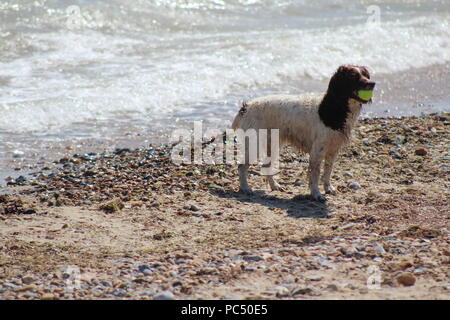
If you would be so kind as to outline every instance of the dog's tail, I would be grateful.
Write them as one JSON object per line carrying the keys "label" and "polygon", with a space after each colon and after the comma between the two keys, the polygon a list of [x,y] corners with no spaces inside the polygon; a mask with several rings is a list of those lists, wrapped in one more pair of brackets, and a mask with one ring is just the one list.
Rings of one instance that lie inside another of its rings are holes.
{"label": "dog's tail", "polygon": [[248,104],[245,100],[242,104],[242,106],[233,121],[232,126],[233,129],[237,129],[239,127],[241,119],[242,119],[246,112],[247,112]]}
{"label": "dog's tail", "polygon": [[[240,123],[241,120],[243,116],[247,111],[248,105],[246,101],[244,101],[241,108],[236,116],[233,121],[232,125],[232,129],[236,130],[239,127]],[[205,147],[210,144],[214,142],[218,137],[219,136],[213,136],[209,140],[202,143],[202,146]],[[226,143],[226,132],[224,132],[223,131],[222,136],[223,143]]]}

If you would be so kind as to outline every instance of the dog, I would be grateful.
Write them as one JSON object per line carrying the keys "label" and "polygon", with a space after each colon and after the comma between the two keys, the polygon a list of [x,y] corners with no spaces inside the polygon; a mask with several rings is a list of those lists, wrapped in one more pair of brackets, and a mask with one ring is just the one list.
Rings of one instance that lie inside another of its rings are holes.
{"label": "dog", "polygon": [[[330,79],[326,94],[286,95],[275,95],[258,98],[244,103],[232,122],[232,128],[245,130],[252,129],[278,129],[280,146],[289,144],[299,151],[310,154],[309,160],[308,177],[311,196],[313,200],[324,202],[327,198],[320,193],[319,186],[320,171],[322,160],[324,160],[324,168],[322,178],[326,194],[335,194],[336,192],[330,181],[333,166],[340,148],[350,142],[351,132],[357,121],[363,104],[372,103],[371,94],[368,100],[361,98],[360,90],[367,90],[372,93],[376,83],[370,80],[370,75],[367,67],[354,65],[341,65]],[[252,192],[247,180],[249,163],[245,161],[238,165],[240,187],[240,191],[248,193]],[[282,190],[271,174],[266,177],[271,190]]]}

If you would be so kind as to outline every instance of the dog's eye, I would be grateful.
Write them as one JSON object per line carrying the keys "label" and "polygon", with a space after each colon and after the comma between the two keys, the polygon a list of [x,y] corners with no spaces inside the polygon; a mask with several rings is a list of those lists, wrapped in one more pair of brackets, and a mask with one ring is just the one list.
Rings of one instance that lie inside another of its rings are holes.
{"label": "dog's eye", "polygon": [[370,79],[370,75],[367,68],[363,66],[361,68],[360,66],[361,74],[368,79]]}

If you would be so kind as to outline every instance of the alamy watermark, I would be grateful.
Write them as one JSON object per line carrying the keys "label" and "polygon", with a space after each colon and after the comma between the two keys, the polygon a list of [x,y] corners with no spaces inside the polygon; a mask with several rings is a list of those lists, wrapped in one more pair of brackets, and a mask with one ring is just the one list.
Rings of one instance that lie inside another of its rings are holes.
{"label": "alamy watermark", "polygon": [[67,290],[72,291],[76,289],[80,289],[81,287],[81,276],[80,269],[76,266],[67,266],[62,268],[62,276],[64,280]]}
{"label": "alamy watermark", "polygon": [[375,265],[370,265],[367,271],[369,275],[367,279],[367,285],[368,289],[381,289],[382,276],[381,271],[379,267]]}
{"label": "alamy watermark", "polygon": [[371,5],[367,7],[366,12],[369,15],[366,21],[366,26],[371,29],[378,28],[381,26],[381,10],[379,6],[375,5]]}
{"label": "alamy watermark", "polygon": [[82,8],[76,5],[72,5],[66,8],[66,16],[67,14],[66,27],[70,30],[78,30],[83,28],[87,28],[94,29],[103,27],[105,24],[105,18],[101,11],[97,10],[93,10],[85,8]]}
{"label": "alamy watermark", "polygon": [[[173,131],[171,138],[173,145],[171,156],[173,163],[178,164],[225,164],[233,165],[240,164],[262,164],[261,175],[273,175],[278,173],[279,165],[279,150],[280,146],[279,135],[279,129],[250,129],[246,130],[240,129],[226,129],[225,133],[217,129],[209,129],[204,132],[202,121],[196,121],[194,124],[193,134],[189,129],[177,129]],[[208,138],[215,137],[206,144],[204,138]]]}

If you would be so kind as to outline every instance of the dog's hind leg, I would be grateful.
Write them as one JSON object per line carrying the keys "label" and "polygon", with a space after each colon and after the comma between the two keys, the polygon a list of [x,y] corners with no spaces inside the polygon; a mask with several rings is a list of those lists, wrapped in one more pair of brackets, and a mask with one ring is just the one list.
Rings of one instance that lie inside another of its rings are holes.
{"label": "dog's hind leg", "polygon": [[[265,175],[265,179],[269,186],[272,191],[284,191],[284,189],[275,181],[274,176],[275,175]],[[266,169],[271,167],[273,163],[269,162],[262,165],[263,169]],[[263,171],[264,173],[264,170]]]}
{"label": "dog's hind leg", "polygon": [[252,189],[249,187],[247,179],[248,177],[248,172],[249,164],[245,163],[247,164],[240,164],[238,165],[239,175],[240,191],[246,193],[252,193]]}
{"label": "dog's hind leg", "polygon": [[[275,181],[274,176],[278,172],[279,166],[279,142],[278,133],[274,139],[276,139],[272,141],[272,130],[268,130],[267,137],[267,144],[260,144],[259,147],[262,148],[266,147],[266,155],[262,157],[264,157],[262,166],[261,173],[265,178],[265,180],[269,185],[270,189],[273,191],[284,191],[284,189]],[[276,145],[271,145],[273,141]],[[260,152],[264,154],[262,151],[260,148]],[[271,149],[274,147],[274,150]]]}
{"label": "dog's hind leg", "polygon": [[324,169],[322,177],[322,181],[324,184],[324,188],[326,193],[329,194],[336,194],[336,190],[335,189],[332,185],[330,180],[333,167],[333,165],[337,156],[338,152],[334,151],[330,152],[325,155],[325,160]]}

